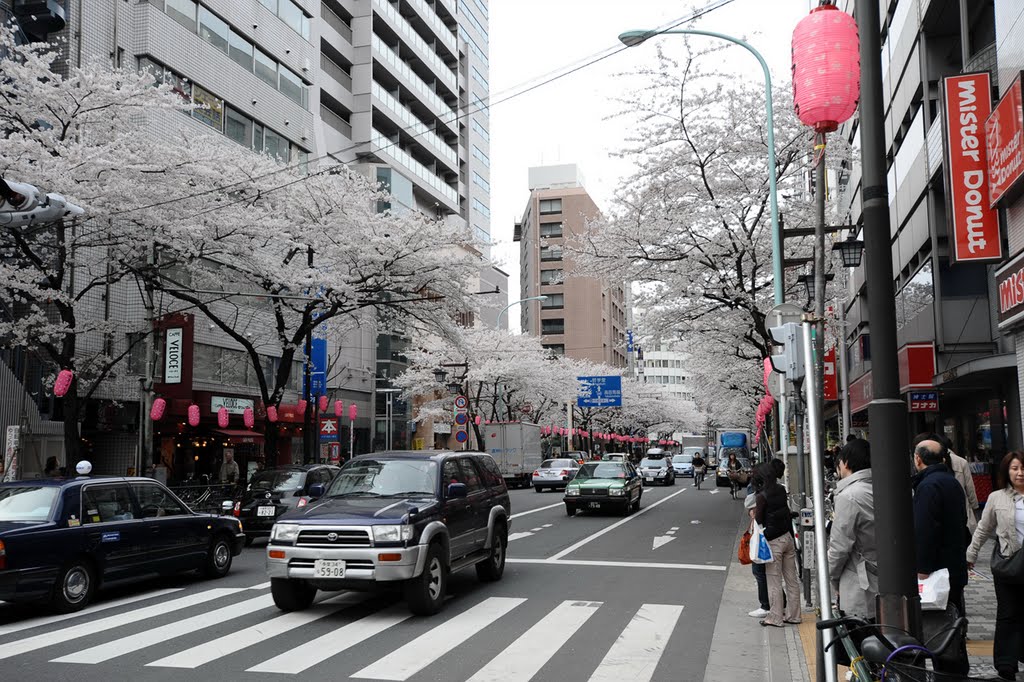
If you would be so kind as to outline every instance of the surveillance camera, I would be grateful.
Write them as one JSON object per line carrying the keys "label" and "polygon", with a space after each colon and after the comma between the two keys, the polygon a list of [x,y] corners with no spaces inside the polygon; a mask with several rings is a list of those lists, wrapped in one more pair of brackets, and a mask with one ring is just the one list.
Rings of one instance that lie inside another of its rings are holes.
{"label": "surveillance camera", "polygon": [[215,325],[212,323],[211,322],[208,326],[210,331],[214,330],[215,329]]}
{"label": "surveillance camera", "polygon": [[258,24],[255,23],[252,25],[253,29],[257,29],[258,28]]}
{"label": "surveillance camera", "polygon": [[290,121],[286,119],[284,122],[285,126],[290,125]]}
{"label": "surveillance camera", "polygon": [[253,98],[255,99],[252,99],[252,104],[255,105],[257,104],[257,99]]}
{"label": "surveillance camera", "polygon": [[291,52],[290,48],[288,48],[285,50],[286,54],[290,54]]}

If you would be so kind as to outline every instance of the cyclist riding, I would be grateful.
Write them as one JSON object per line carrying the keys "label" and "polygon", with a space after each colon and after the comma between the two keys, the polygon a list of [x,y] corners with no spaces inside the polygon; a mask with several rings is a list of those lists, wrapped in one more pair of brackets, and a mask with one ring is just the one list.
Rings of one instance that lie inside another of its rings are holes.
{"label": "cyclist riding", "polygon": [[695,486],[699,490],[706,472],[706,462],[698,451],[695,455],[691,463],[693,468],[693,473]]}

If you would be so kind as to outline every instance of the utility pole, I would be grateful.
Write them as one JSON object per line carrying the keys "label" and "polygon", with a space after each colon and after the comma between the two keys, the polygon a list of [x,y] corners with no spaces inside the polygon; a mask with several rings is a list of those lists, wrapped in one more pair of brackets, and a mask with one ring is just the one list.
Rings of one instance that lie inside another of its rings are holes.
{"label": "utility pole", "polygon": [[156,349],[155,308],[153,278],[156,265],[156,241],[151,241],[147,248],[147,263],[149,272],[145,282],[144,297],[146,333],[145,338],[145,373],[142,380],[140,401],[139,428],[140,439],[136,461],[136,476],[143,475],[145,466],[153,463],[153,423],[150,417],[150,411],[154,400],[153,393],[155,371]]}
{"label": "utility pole", "polygon": [[[313,323],[307,331],[305,342],[304,387],[304,398],[307,402],[303,417],[303,464],[310,464],[314,462],[315,434],[313,430],[313,413],[314,409],[312,391],[312,345]],[[313,250],[311,246],[307,248],[307,265],[312,271],[313,263]]]}
{"label": "utility pole", "polygon": [[876,535],[878,547],[878,619],[880,624],[892,626],[920,635],[920,601],[917,590],[914,532],[905,401],[900,400],[889,207],[886,173],[886,150],[884,128],[884,101],[882,92],[879,0],[855,0],[855,11],[860,39],[861,93],[859,118],[862,146],[862,215],[864,234],[869,322],[871,331],[873,398],[869,406],[870,442],[875,456],[872,463],[875,519],[884,519]]}

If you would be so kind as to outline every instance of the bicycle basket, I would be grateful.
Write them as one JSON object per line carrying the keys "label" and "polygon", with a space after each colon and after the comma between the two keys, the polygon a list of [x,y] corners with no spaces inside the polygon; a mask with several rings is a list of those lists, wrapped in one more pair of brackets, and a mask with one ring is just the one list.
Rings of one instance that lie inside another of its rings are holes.
{"label": "bicycle basket", "polygon": [[885,666],[885,674],[883,679],[887,682],[982,682],[991,678],[951,673],[936,672],[922,667],[905,664],[891,662]]}

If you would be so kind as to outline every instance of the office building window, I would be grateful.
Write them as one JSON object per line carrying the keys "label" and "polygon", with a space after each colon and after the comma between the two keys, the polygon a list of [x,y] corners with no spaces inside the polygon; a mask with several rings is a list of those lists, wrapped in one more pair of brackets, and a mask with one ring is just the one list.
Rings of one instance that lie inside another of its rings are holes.
{"label": "office building window", "polygon": [[564,319],[545,319],[541,321],[541,333],[544,335],[556,335],[565,333]]}
{"label": "office building window", "polygon": [[490,161],[488,156],[481,150],[475,145],[473,145],[473,156],[480,161],[487,167],[490,168]]}
{"label": "office building window", "polygon": [[550,269],[546,270],[541,270],[540,275],[540,283],[543,285],[556,284],[560,284],[564,283],[564,273],[562,269]]}
{"label": "office building window", "polygon": [[177,22],[193,31],[196,31],[197,14],[198,4],[193,0],[166,0],[165,12]]}
{"label": "office building window", "polygon": [[547,294],[547,299],[542,301],[542,309],[559,309],[564,308],[564,294],[560,293],[558,294]]}
{"label": "office building window", "polygon": [[472,174],[474,183],[486,191],[490,192],[490,186],[489,182],[476,172],[474,170]]}
{"label": "office building window", "polygon": [[489,131],[481,124],[474,118],[471,118],[471,124],[472,128],[485,139],[489,141]]}
{"label": "office building window", "polygon": [[301,8],[290,0],[280,0],[278,14],[281,19],[294,30],[308,40],[310,34],[310,21]]}
{"label": "office building window", "polygon": [[557,238],[563,236],[563,226],[561,222],[542,222],[540,225],[540,237],[546,237]]}
{"label": "office building window", "polygon": [[229,52],[229,32],[228,24],[212,13],[204,7],[200,6],[199,11],[199,36],[225,53]]}
{"label": "office building window", "polygon": [[229,107],[225,111],[225,131],[226,136],[248,148],[252,148],[253,142],[253,121],[248,117]]}
{"label": "office building window", "polygon": [[198,120],[221,132],[224,130],[224,102],[208,91],[198,86],[193,86],[193,101],[198,107],[192,110],[192,117]]}
{"label": "office building window", "polygon": [[540,257],[541,261],[558,261],[562,260],[562,245],[551,245],[549,246],[542,246],[540,249]]}
{"label": "office building window", "polygon": [[478,199],[474,198],[472,201],[473,208],[483,215],[489,217],[490,215],[489,207],[482,203]]}
{"label": "office building window", "polygon": [[556,199],[543,199],[539,201],[539,213],[542,215],[558,214],[562,212],[562,198]]}
{"label": "office building window", "polygon": [[564,344],[543,344],[543,348],[548,351],[554,356],[565,356],[565,348]]}
{"label": "office building window", "polygon": [[261,4],[268,8],[267,9],[276,14],[277,14],[277,10],[278,0],[260,0]]}
{"label": "office building window", "polygon": [[280,91],[299,105],[305,107],[307,106],[307,88],[300,78],[290,70],[282,66],[280,69]]}
{"label": "office building window", "polygon": [[229,35],[229,54],[232,59],[248,71],[253,71],[253,61],[254,45],[247,40],[233,31]]}
{"label": "office building window", "polygon": [[269,129],[264,129],[263,150],[266,153],[283,161],[288,161],[289,157],[289,144],[286,139]]}
{"label": "office building window", "polygon": [[257,48],[255,51],[255,73],[259,78],[275,88],[278,88],[277,62],[272,58]]}

